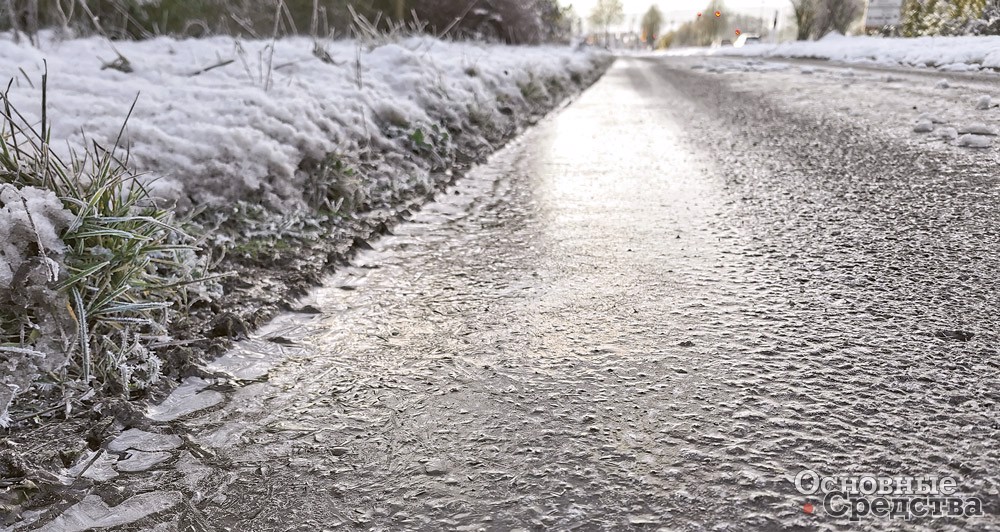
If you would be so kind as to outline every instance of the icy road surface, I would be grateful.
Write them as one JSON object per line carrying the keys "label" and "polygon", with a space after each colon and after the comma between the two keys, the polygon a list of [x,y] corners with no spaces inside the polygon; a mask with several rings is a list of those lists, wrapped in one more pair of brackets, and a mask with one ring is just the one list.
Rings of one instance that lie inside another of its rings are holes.
{"label": "icy road surface", "polygon": [[[121,488],[104,502],[155,489],[186,500],[131,526],[193,527],[197,530],[838,530],[843,529],[1000,530],[1000,360],[997,349],[1000,296],[1000,168],[996,138],[986,134],[987,149],[965,148],[939,131],[1000,124],[998,108],[976,109],[976,101],[999,86],[992,74],[953,77],[947,88],[936,86],[947,75],[705,58],[625,58],[575,102],[542,123],[363,253],[305,301],[323,312],[284,316],[254,339],[216,367],[231,367],[257,350],[276,362],[265,381],[238,387],[217,387],[194,396],[196,414],[179,402],[155,409],[154,431],[186,433],[185,443],[151,473],[123,473],[103,486]],[[956,476],[960,495],[980,497],[987,515],[971,519],[864,520],[858,526],[802,507],[820,500],[797,493],[791,481],[805,467],[828,473]],[[249,364],[237,373],[249,380],[264,370]],[[913,132],[920,120],[931,121],[931,133]]]}

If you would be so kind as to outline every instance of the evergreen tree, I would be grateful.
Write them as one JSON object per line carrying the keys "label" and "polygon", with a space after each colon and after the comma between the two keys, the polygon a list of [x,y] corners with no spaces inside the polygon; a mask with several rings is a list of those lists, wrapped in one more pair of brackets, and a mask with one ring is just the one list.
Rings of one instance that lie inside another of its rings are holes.
{"label": "evergreen tree", "polygon": [[915,37],[920,35],[920,27],[922,16],[922,5],[920,0],[905,0],[902,9],[901,23],[899,28],[900,34],[906,37]]}
{"label": "evergreen tree", "polygon": [[641,22],[642,32],[642,38],[647,45],[653,45],[656,41],[659,35],[663,17],[656,5],[650,7],[648,11],[644,15]]}
{"label": "evergreen tree", "polygon": [[[990,6],[996,6],[999,0],[908,0],[904,3],[900,30],[901,35],[911,37],[933,35],[950,35],[989,34]],[[1000,7],[994,7],[999,14]],[[999,30],[993,30],[995,34]]]}
{"label": "evergreen tree", "polygon": [[979,18],[974,21],[974,25],[971,29],[970,33],[978,35],[1000,35],[1000,0],[988,0],[985,5],[982,13]]}

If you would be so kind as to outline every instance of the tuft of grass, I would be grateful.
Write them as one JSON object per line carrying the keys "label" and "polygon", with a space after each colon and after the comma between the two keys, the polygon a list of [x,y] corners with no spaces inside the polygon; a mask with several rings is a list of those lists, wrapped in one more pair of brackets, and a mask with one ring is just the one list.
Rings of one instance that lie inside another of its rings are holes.
{"label": "tuft of grass", "polygon": [[[156,206],[137,174],[128,168],[128,150],[120,145],[125,125],[110,148],[93,141],[83,152],[72,151],[65,161],[50,150],[50,129],[45,111],[47,75],[42,76],[42,117],[37,129],[10,102],[7,91],[0,95],[0,129],[0,182],[20,187],[33,187],[54,192],[74,218],[61,237],[68,250],[62,255],[61,274],[48,285],[66,321],[76,326],[68,346],[69,363],[64,378],[81,380],[86,386],[105,385],[123,392],[143,388],[159,380],[161,362],[149,346],[165,337],[172,304],[186,300],[185,288],[198,280],[196,270],[190,264],[193,239],[182,231],[170,210]],[[26,308],[20,315],[5,315],[0,324],[0,343],[14,344],[18,348],[31,350],[41,329],[34,327],[36,309]]]}
{"label": "tuft of grass", "polygon": [[354,36],[370,50],[386,44],[398,42],[405,38],[426,33],[427,23],[420,21],[415,12],[410,13],[412,21],[395,21],[388,18],[383,19],[383,13],[379,11],[373,21],[357,12],[352,4],[348,4],[348,9],[350,13],[352,22],[351,29]]}
{"label": "tuft of grass", "polygon": [[307,179],[303,189],[303,195],[306,202],[312,209],[318,212],[353,212],[363,207],[367,201],[363,190],[362,179],[357,170],[345,163],[341,157],[334,152],[317,162],[304,165],[307,169]]}
{"label": "tuft of grass", "polygon": [[529,76],[527,82],[519,82],[518,85],[523,98],[530,104],[538,104],[544,102],[548,96],[544,85],[533,72],[529,72]]}
{"label": "tuft of grass", "polygon": [[442,127],[437,124],[432,124],[430,128],[425,129],[420,127],[415,128],[405,136],[406,143],[411,152],[420,157],[431,161],[432,169],[443,169],[453,157],[453,145],[449,133]]}

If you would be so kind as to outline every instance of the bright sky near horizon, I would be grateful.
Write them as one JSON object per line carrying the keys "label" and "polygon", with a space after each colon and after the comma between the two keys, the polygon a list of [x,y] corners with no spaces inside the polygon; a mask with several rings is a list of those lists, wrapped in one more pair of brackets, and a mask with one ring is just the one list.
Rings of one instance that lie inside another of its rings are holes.
{"label": "bright sky near horizon", "polygon": [[[671,21],[678,24],[695,17],[697,12],[703,10],[708,4],[710,0],[622,0],[626,18],[624,25],[628,26],[632,17],[640,18],[647,11],[651,5],[657,5],[663,14],[668,26],[672,26]],[[724,5],[728,8],[738,12],[750,15],[759,16],[769,19],[773,17],[776,10],[781,10],[783,18],[787,16],[790,0],[722,0]],[[577,15],[586,20],[598,0],[558,0],[563,5],[572,5]]]}

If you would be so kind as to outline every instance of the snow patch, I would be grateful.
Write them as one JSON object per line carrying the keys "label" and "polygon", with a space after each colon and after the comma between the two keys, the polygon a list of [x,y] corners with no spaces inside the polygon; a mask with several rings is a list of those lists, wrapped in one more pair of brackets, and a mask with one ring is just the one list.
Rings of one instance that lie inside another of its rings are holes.
{"label": "snow patch", "polygon": [[[104,68],[100,59],[112,53],[106,41],[96,38],[44,43],[41,48],[0,40],[0,58],[14,83],[9,96],[33,124],[39,120],[40,80],[45,61],[48,66],[48,117],[60,156],[87,143],[80,133],[105,146],[113,144],[132,101],[139,96],[125,134],[133,165],[157,180],[155,194],[187,208],[202,205],[221,207],[237,200],[260,202],[280,210],[303,208],[304,164],[334,154],[357,153],[368,147],[397,156],[396,171],[369,177],[361,182],[365,197],[377,200],[397,190],[427,189],[431,165],[423,158],[414,156],[411,136],[436,124],[443,130],[467,130],[474,111],[486,115],[504,105],[524,106],[523,87],[535,79],[544,96],[548,82],[569,86],[607,62],[607,53],[560,46],[515,47],[465,42],[445,42],[427,37],[414,37],[369,49],[354,41],[332,41],[325,46],[334,63],[323,62],[313,55],[313,41],[304,37],[276,41],[271,59],[269,40],[238,41],[228,37],[178,40],[163,37],[139,42],[115,42],[115,47],[135,68],[130,74]],[[9,276],[10,266],[0,266],[0,282]],[[444,149],[449,140],[441,140],[433,149]]]}
{"label": "snow patch", "polygon": [[66,248],[59,235],[74,218],[53,192],[32,187],[18,188],[10,184],[0,184],[0,290],[8,290],[12,288],[11,284],[27,260],[37,255],[37,249],[41,245],[43,257],[48,253],[61,254]]}
{"label": "snow patch", "polygon": [[958,132],[956,128],[952,127],[945,127],[937,130],[937,136],[942,139],[948,141],[955,141],[958,137]]}
{"label": "snow patch", "polygon": [[959,133],[968,134],[992,136],[996,136],[998,133],[996,128],[982,123],[973,123],[960,128],[959,129]]}
{"label": "snow patch", "polygon": [[775,44],[760,44],[738,48],[721,48],[699,51],[690,49],[676,52],[680,55],[696,55],[700,54],[738,56],[790,58],[809,58],[851,62],[938,68],[942,70],[959,72],[1000,67],[1000,36],[941,36],[910,38],[889,38],[869,36],[846,36],[832,34],[817,41],[798,41]]}
{"label": "snow patch", "polygon": [[992,144],[992,138],[988,136],[972,134],[966,134],[960,136],[958,139],[958,145],[964,147],[983,149],[984,148],[989,148]]}
{"label": "snow patch", "polygon": [[945,122],[942,119],[936,115],[933,115],[929,113],[921,113],[918,117],[917,121],[927,121],[931,122],[935,124],[941,124]]}

